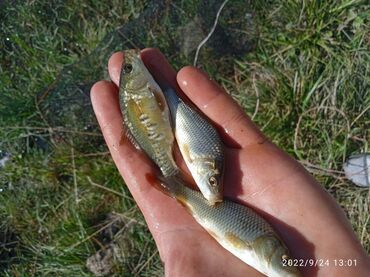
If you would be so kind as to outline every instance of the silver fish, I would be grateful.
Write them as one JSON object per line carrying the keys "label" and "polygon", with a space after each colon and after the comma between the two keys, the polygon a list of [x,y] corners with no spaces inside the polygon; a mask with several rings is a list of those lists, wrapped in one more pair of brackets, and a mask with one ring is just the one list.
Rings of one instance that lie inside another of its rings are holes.
{"label": "silver fish", "polygon": [[222,246],[241,260],[267,276],[276,277],[297,277],[301,275],[297,268],[291,265],[289,251],[282,241],[268,222],[251,209],[245,206],[238,204],[227,199],[211,207],[200,192],[188,188],[183,180],[176,177],[165,178],[159,177],[162,186],[161,190],[175,199],[182,204],[200,225]]}
{"label": "silver fish", "polygon": [[164,95],[170,110],[171,118],[175,133],[176,140],[184,160],[201,192],[212,206],[217,202],[222,202],[223,196],[223,183],[224,161],[224,147],[220,137],[217,131],[210,122],[193,107],[183,101],[172,88],[168,87],[163,89]]}

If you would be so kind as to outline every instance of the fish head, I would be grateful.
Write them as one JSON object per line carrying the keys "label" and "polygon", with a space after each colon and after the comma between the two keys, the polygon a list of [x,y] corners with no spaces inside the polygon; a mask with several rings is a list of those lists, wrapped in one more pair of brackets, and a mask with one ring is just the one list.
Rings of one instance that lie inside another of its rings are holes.
{"label": "fish head", "polygon": [[292,264],[294,264],[293,260],[290,256],[289,251],[282,244],[273,255],[272,257],[270,266],[271,276],[279,276],[296,277],[301,276],[301,275],[298,269]]}
{"label": "fish head", "polygon": [[272,234],[268,234],[260,237],[252,244],[254,248],[261,261],[267,261],[262,265],[263,269],[263,272],[269,276],[278,276],[297,277],[301,276],[299,270],[292,263],[293,260],[290,256],[289,251],[283,243],[277,236]]}
{"label": "fish head", "polygon": [[124,51],[124,60],[122,65],[121,72],[120,87],[124,89],[128,93],[134,93],[139,91],[147,86],[148,82],[148,76],[150,76],[148,71],[141,59],[140,54],[140,50],[132,49]]}
{"label": "fish head", "polygon": [[197,174],[194,174],[193,177],[200,190],[203,195],[212,206],[217,202],[222,202],[223,198],[223,173],[217,165],[216,161],[208,161],[202,160],[197,163]]}

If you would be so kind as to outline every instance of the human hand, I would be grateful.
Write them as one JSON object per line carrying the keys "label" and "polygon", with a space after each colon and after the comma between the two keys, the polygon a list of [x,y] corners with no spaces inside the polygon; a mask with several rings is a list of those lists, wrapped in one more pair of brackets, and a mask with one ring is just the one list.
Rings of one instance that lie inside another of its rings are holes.
{"label": "human hand", "polygon": [[[279,234],[290,250],[294,259],[320,261],[329,261],[329,265],[299,267],[303,274],[309,276],[367,276],[370,271],[370,262],[352,230],[350,225],[343,212],[332,197],[323,189],[301,165],[265,138],[230,96],[201,71],[192,67],[185,67],[176,74],[163,55],[156,49],[144,49],[142,53],[142,59],[159,84],[167,84],[182,91],[217,126],[225,144],[226,160],[224,182],[224,196],[253,208],[266,218]],[[118,86],[123,58],[123,53],[116,53],[110,58],[108,66],[110,76],[113,82],[103,81],[98,82],[91,88],[91,98],[95,113],[114,161],[143,214],[158,247],[161,258],[165,265],[166,276],[263,276],[222,248],[174,199],[165,195],[150,184],[145,176],[157,172],[144,153],[137,150],[126,139],[122,144],[123,122],[118,99]],[[356,260],[356,266],[346,267],[335,265],[335,260],[346,259]]]}

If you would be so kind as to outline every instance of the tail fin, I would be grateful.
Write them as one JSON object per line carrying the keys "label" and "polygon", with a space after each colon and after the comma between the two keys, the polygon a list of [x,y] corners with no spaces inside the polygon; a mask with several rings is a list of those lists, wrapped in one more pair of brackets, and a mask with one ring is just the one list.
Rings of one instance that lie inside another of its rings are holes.
{"label": "tail fin", "polygon": [[160,184],[159,185],[158,189],[159,189],[166,194],[174,198],[177,198],[183,189],[185,182],[184,178],[180,172],[177,173],[177,174],[169,176],[162,176],[164,175],[157,176],[157,180],[158,179]]}

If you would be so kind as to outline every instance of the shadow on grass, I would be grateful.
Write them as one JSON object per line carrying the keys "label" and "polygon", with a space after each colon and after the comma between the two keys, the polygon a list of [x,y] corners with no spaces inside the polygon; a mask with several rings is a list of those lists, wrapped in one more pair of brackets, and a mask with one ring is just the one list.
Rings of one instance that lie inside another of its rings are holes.
{"label": "shadow on grass", "polygon": [[5,271],[9,269],[12,265],[18,263],[19,261],[19,256],[18,254],[20,243],[18,235],[12,231],[6,226],[2,226],[0,229],[0,274]]}

